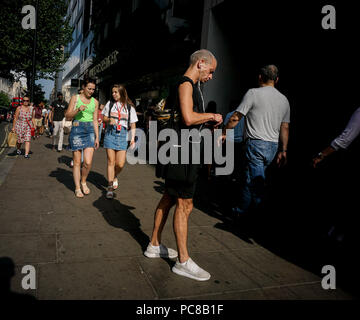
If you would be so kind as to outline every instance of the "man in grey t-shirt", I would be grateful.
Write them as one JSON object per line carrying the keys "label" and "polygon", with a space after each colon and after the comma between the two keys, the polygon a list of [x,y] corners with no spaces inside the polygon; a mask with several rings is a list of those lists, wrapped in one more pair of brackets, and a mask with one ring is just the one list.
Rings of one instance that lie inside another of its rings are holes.
{"label": "man in grey t-shirt", "polygon": [[[263,198],[264,194],[265,171],[277,154],[277,162],[279,166],[286,164],[287,158],[287,149],[289,133],[290,113],[290,107],[287,98],[276,89],[275,85],[278,81],[278,68],[274,65],[269,65],[264,67],[260,70],[259,81],[260,88],[251,89],[246,93],[242,101],[237,109],[231,117],[225,129],[231,129],[235,127],[245,115],[245,174],[246,180],[242,189],[242,194],[239,207],[233,208],[234,213],[245,213],[253,200],[256,206],[260,204]],[[280,150],[278,150],[278,145],[280,141]]]}

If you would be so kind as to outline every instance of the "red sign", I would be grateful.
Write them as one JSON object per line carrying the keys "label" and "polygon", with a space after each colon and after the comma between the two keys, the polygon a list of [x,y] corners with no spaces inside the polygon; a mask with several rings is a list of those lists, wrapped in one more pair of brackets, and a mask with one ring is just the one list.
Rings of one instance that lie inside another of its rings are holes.
{"label": "red sign", "polygon": [[12,97],[11,106],[15,108],[19,106],[21,103],[22,105],[23,98],[19,97],[14,97],[13,99]]}

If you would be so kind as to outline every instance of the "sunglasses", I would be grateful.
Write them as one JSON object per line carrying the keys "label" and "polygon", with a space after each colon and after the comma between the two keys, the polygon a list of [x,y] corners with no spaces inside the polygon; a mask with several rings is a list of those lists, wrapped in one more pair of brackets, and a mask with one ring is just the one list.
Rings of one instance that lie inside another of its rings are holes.
{"label": "sunglasses", "polygon": [[25,102],[29,102],[31,100],[26,99],[22,100]]}

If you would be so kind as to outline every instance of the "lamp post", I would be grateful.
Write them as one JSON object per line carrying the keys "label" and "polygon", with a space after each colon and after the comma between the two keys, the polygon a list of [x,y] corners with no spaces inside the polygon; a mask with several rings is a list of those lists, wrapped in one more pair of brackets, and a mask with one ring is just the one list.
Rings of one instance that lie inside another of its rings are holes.
{"label": "lamp post", "polygon": [[32,73],[31,96],[30,98],[33,103],[34,101],[34,90],[35,82],[36,64],[36,54],[37,38],[37,34],[38,16],[39,0],[36,0],[35,19],[35,32],[34,36],[33,53],[33,58]]}

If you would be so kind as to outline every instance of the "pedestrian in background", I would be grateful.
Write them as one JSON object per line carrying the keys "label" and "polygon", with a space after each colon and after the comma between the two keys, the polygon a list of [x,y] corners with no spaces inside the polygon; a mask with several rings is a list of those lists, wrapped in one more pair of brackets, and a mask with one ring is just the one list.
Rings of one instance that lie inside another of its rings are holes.
{"label": "pedestrian in background", "polygon": [[23,97],[23,103],[16,110],[13,123],[12,132],[15,132],[17,136],[17,154],[21,156],[21,145],[25,142],[25,153],[24,158],[29,159],[30,158],[29,154],[30,150],[31,134],[31,129],[35,127],[35,121],[33,115],[33,108],[29,106],[30,100],[28,96]]}
{"label": "pedestrian in background", "polygon": [[63,120],[65,116],[66,110],[68,109],[68,105],[66,101],[63,100],[63,95],[60,91],[57,94],[57,100],[53,101],[51,105],[53,109],[51,121],[53,126],[53,133],[52,137],[53,141],[52,140],[53,147],[52,145],[52,150],[55,150],[55,148],[57,137],[58,139],[58,144],[57,151],[60,152],[62,151],[63,141],[64,132],[63,129]]}
{"label": "pedestrian in background", "polygon": [[[244,137],[245,121],[245,117],[242,118],[226,138],[234,144],[234,168],[233,173],[228,177],[237,182],[241,181],[242,175],[244,171],[243,163],[244,165],[243,157]],[[234,110],[230,112],[225,116],[224,124],[226,127],[231,117],[235,112]],[[237,109],[241,101],[231,101],[230,105],[230,109],[232,109],[236,106]]]}
{"label": "pedestrian in background", "polygon": [[41,135],[43,135],[45,131],[46,126],[46,122],[47,110],[46,106],[43,101],[42,103],[41,101],[42,107],[42,126],[40,132]]}
{"label": "pedestrian in background", "polygon": [[42,110],[43,102],[41,102],[33,108],[33,115],[35,123],[35,137],[38,138],[40,137],[40,132],[42,125]]}
{"label": "pedestrian in background", "polygon": [[47,111],[46,117],[46,121],[48,137],[51,138],[52,138],[53,132],[52,117],[52,107],[50,106],[48,106]]}
{"label": "pedestrian in background", "polygon": [[98,112],[98,116],[99,130],[99,142],[101,143],[102,132],[104,128],[103,116],[102,111],[104,108],[104,104],[100,104]]}
{"label": "pedestrian in background", "polygon": [[[98,149],[99,145],[98,128],[98,119],[97,121],[99,103],[96,99],[92,97],[94,93],[96,85],[95,80],[89,78],[84,80],[82,87],[84,91],[81,94],[73,96],[70,101],[69,107],[65,115],[67,120],[70,120],[74,119],[70,135],[70,146],[73,153],[73,159],[74,163],[73,168],[73,175],[75,186],[75,197],[82,198],[90,193],[90,190],[87,185],[86,181],[92,165],[94,149]],[[84,161],[81,171],[81,150],[84,150]]]}
{"label": "pedestrian in background", "polygon": [[260,69],[258,78],[259,82],[259,87],[248,90],[239,106],[231,116],[223,132],[223,138],[226,138],[226,129],[234,129],[245,115],[245,157],[244,161],[245,171],[245,176],[240,198],[240,205],[232,209],[235,216],[239,216],[248,212],[251,204],[254,203],[255,207],[259,207],[265,196],[265,192],[266,170],[272,162],[275,157],[279,167],[285,165],[287,161],[287,150],[289,135],[290,111],[290,107],[288,99],[274,87],[279,81],[278,72],[278,68],[274,65],[268,65]]}
{"label": "pedestrian in background", "polygon": [[106,197],[111,200],[114,196],[113,192],[118,186],[118,175],[124,167],[126,158],[126,152],[128,144],[128,133],[131,127],[130,147],[135,147],[135,137],[136,123],[138,120],[133,102],[129,98],[126,90],[124,86],[116,83],[112,88],[112,98],[105,106],[102,112],[103,116],[103,120],[107,125],[104,140],[104,148],[106,148],[107,156],[107,165],[108,187]]}

